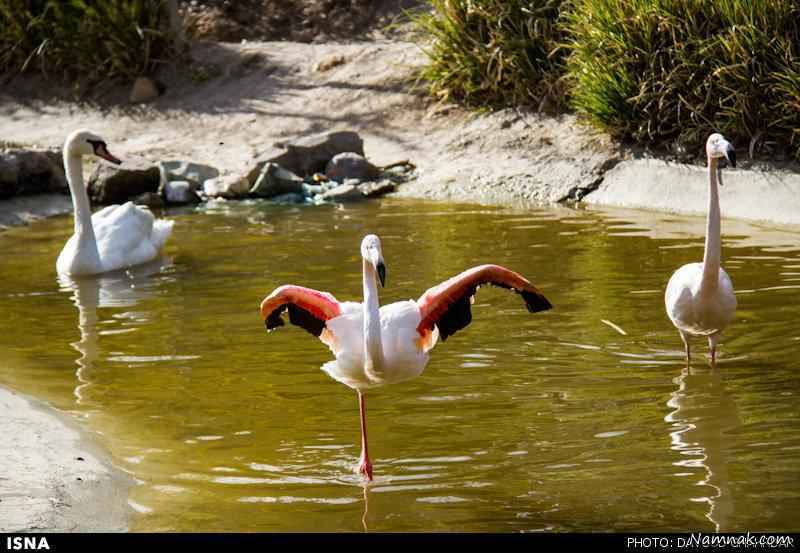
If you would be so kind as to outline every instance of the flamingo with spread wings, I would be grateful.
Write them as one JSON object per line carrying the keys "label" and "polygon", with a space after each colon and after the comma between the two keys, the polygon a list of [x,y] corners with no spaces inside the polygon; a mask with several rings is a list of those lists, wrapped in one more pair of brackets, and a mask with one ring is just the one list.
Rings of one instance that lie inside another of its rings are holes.
{"label": "flamingo with spread wings", "polygon": [[410,300],[379,306],[377,280],[384,286],[386,272],[379,237],[368,234],[361,243],[364,303],[339,301],[329,293],[292,285],[280,286],[262,301],[260,309],[268,332],[284,324],[282,313],[288,310],[289,321],[316,336],[330,348],[336,359],[323,365],[322,369],[334,379],[356,390],[358,394],[361,424],[362,450],[357,472],[372,480],[373,470],[368,454],[364,394],[369,389],[411,379],[422,373],[429,360],[429,353],[439,338],[443,341],[469,324],[472,318],[470,306],[480,285],[490,284],[512,290],[521,295],[530,313],[549,310],[553,306],[534,285],[519,274],[497,265],[484,265],[472,268],[426,291],[417,301]]}

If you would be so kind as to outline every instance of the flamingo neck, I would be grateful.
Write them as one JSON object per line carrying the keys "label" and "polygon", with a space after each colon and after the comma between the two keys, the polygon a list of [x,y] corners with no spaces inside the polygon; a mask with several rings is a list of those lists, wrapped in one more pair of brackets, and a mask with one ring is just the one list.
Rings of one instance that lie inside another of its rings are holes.
{"label": "flamingo neck", "polygon": [[94,231],[91,218],[91,210],[87,191],[83,180],[82,169],[82,156],[69,154],[65,148],[64,157],[64,162],[68,184],[70,189],[74,213],[74,231],[78,238],[81,247],[87,247],[89,244],[96,249],[96,245]]}
{"label": "flamingo neck", "polygon": [[372,264],[363,260],[363,291],[364,295],[363,308],[363,326],[365,359],[364,360],[365,371],[369,377],[379,378],[384,366],[384,360],[381,336],[379,301],[376,273]]}
{"label": "flamingo neck", "polygon": [[717,176],[718,160],[709,156],[708,163],[709,187],[707,225],[703,265],[702,282],[701,287],[705,289],[717,289],[721,259],[721,244],[720,211]]}

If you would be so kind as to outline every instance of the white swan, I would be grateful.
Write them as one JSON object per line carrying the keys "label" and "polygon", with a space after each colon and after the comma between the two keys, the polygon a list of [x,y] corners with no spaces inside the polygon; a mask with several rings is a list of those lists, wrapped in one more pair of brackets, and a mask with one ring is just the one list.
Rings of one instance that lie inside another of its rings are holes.
{"label": "white swan", "polygon": [[162,219],[156,220],[150,211],[131,202],[106,207],[92,215],[82,172],[82,156],[94,154],[116,164],[121,163],[119,159],[110,154],[103,139],[93,132],[79,129],[68,136],[63,147],[64,164],[74,209],[74,233],[66,243],[58,258],[56,265],[58,273],[76,276],[102,273],[138,265],[155,259],[171,233],[174,222]]}
{"label": "white swan", "polygon": [[709,344],[712,367],[716,362],[716,348],[721,332],[734,318],[737,302],[731,280],[725,270],[721,268],[721,250],[720,211],[717,180],[719,159],[725,157],[734,168],[736,164],[735,151],[730,143],[720,134],[715,133],[708,138],[706,148],[708,163],[709,195],[706,238],[703,262],[684,265],[673,274],[666,288],[665,299],[667,314],[680,334],[685,346],[687,368],[690,363],[689,335],[706,336]]}
{"label": "white swan", "polygon": [[553,307],[536,287],[520,275],[497,265],[485,265],[472,268],[428,290],[416,301],[410,300],[379,306],[377,280],[384,284],[385,270],[380,241],[376,235],[366,235],[361,245],[364,303],[340,302],[329,293],[292,285],[280,286],[262,301],[260,310],[268,331],[284,325],[281,314],[288,309],[289,321],[316,336],[330,348],[336,358],[321,367],[328,375],[358,392],[361,419],[362,451],[357,471],[372,480],[372,466],[368,455],[363,391],[411,379],[422,373],[429,360],[429,353],[439,338],[443,340],[471,323],[470,304],[478,288],[485,283],[513,290],[521,295],[530,313],[544,311]]}

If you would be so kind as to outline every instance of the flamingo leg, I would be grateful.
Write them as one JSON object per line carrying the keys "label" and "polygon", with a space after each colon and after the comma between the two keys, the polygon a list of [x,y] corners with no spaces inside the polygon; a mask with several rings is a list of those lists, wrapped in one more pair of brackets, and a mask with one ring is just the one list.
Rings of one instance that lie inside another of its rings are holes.
{"label": "flamingo leg", "polygon": [[359,391],[358,393],[360,413],[361,433],[361,442],[362,450],[359,464],[357,467],[357,472],[362,475],[366,476],[369,480],[373,480],[373,472],[368,453],[367,438],[364,395]]}
{"label": "flamingo leg", "polygon": [[680,335],[683,341],[685,347],[686,365],[687,369],[690,368],[691,355],[690,350],[689,340],[687,335],[680,331]]}
{"label": "flamingo leg", "polygon": [[716,368],[716,359],[717,339],[717,335],[712,335],[708,337],[708,341],[710,350],[710,358],[712,370]]}

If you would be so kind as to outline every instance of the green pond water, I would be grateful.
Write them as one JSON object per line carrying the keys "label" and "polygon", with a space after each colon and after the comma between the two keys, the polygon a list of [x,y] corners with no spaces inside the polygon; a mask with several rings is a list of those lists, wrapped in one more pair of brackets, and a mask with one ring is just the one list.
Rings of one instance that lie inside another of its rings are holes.
{"label": "green pond water", "polygon": [[[394,200],[339,207],[303,207],[242,203],[166,213],[177,222],[163,262],[126,273],[59,283],[54,261],[71,230],[71,217],[59,217],[0,234],[0,384],[47,401],[81,420],[111,454],[114,463],[137,479],[128,499],[134,511],[129,527],[136,531],[567,531],[796,530],[800,500],[800,233],[724,221],[724,263],[737,289],[740,310],[722,342],[718,371],[708,369],[705,344],[697,340],[692,372],[685,371],[681,340],[664,313],[663,289],[673,269],[702,257],[704,219],[631,212],[508,209]],[[279,284],[296,283],[333,292],[340,300],[361,298],[359,242],[368,231],[381,235],[388,272],[382,302],[418,298],[427,288],[477,263],[496,262],[527,275],[556,306],[551,312],[529,315],[518,296],[496,288],[483,288],[475,299],[473,324],[435,348],[425,373],[415,380],[378,390],[367,395],[367,418],[376,479],[368,486],[351,471],[360,452],[357,395],[318,370],[332,356],[325,346],[298,327],[288,326],[267,335],[257,309],[262,298]]]}

